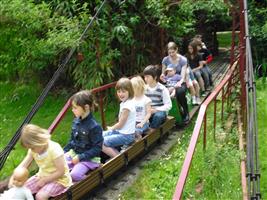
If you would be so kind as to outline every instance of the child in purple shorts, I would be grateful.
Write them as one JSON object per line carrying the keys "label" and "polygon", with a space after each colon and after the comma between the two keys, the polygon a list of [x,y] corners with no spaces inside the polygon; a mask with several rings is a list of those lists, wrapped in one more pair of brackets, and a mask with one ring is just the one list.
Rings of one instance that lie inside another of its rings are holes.
{"label": "child in purple shorts", "polygon": [[94,99],[90,91],[85,90],[79,92],[75,94],[70,98],[72,105],[72,111],[76,117],[73,121],[72,128],[71,137],[68,143],[64,148],[65,156],[69,167],[71,171],[71,176],[73,181],[76,182],[81,180],[85,178],[87,172],[95,169],[99,167],[99,158],[102,147],[103,142],[102,129],[100,125],[96,121],[92,115],[93,110],[95,105]]}

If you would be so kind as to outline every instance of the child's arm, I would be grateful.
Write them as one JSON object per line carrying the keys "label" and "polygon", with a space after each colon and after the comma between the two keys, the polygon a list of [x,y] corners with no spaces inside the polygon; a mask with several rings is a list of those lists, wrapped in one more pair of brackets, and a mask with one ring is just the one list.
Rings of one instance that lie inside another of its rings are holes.
{"label": "child's arm", "polygon": [[56,181],[58,179],[64,175],[65,171],[64,162],[65,162],[64,159],[64,155],[62,155],[57,158],[53,160],[53,163],[56,169],[55,172],[52,173],[48,176],[40,178],[38,182],[37,181],[37,185],[40,187],[43,187],[45,184]]}
{"label": "child's arm", "polygon": [[170,110],[172,106],[172,104],[169,92],[167,88],[165,87],[163,87],[162,95],[163,99],[163,105],[159,107],[156,108],[157,111],[166,111],[166,112]]}
{"label": "child's arm", "polygon": [[145,117],[142,122],[142,126],[143,125],[148,122],[151,116],[152,112],[151,102],[147,103],[147,104],[145,108],[146,108],[146,113]]}
{"label": "child's arm", "polygon": [[71,137],[68,142],[64,147],[64,149],[63,147],[64,153],[65,153],[71,150],[72,148],[73,150],[73,146],[71,142],[74,138],[73,139],[73,135],[71,132]]}
{"label": "child's arm", "polygon": [[203,60],[201,56],[198,56],[199,60],[199,66],[191,70],[194,71],[198,70],[202,68],[204,63],[203,64]]}
{"label": "child's arm", "polygon": [[89,138],[92,143],[92,147],[86,151],[80,154],[79,154],[73,158],[72,162],[75,164],[81,161],[87,161],[97,156],[99,156],[102,149],[103,139],[102,133],[102,129],[100,126],[96,126],[90,131]]}
{"label": "child's arm", "polygon": [[180,82],[179,80],[175,86],[175,88],[181,87],[182,83],[186,82],[187,79],[186,78],[187,62],[187,60],[183,66],[182,65],[181,73],[181,77]]}
{"label": "child's arm", "polygon": [[129,115],[130,110],[129,110],[125,108],[124,108],[121,113],[120,116],[119,121],[111,127],[110,126],[109,130],[116,130],[122,128],[126,122]]}
{"label": "child's arm", "polygon": [[[32,162],[33,160],[33,158],[30,152],[30,150],[28,150],[27,154],[23,160],[18,166],[17,168],[22,167],[28,168]],[[13,186],[13,174],[10,178],[8,186],[11,187]]]}

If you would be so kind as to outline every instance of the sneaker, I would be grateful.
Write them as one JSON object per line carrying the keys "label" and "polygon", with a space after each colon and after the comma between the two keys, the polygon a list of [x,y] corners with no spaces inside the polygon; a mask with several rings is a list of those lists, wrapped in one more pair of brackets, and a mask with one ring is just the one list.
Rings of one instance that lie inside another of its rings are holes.
{"label": "sneaker", "polygon": [[121,148],[120,152],[122,153],[123,152],[130,146],[127,145],[123,145]]}
{"label": "sneaker", "polygon": [[206,90],[207,91],[211,91],[212,90],[212,86],[208,86]]}
{"label": "sneaker", "polygon": [[197,105],[201,105],[201,101],[200,97],[196,97],[196,103]]}
{"label": "sneaker", "polygon": [[197,104],[197,100],[196,96],[192,96],[192,104],[195,105]]}
{"label": "sneaker", "polygon": [[203,91],[202,93],[201,91],[201,96],[204,97],[208,96],[207,95],[205,91]]}
{"label": "sneaker", "polygon": [[188,114],[184,117],[183,122],[184,124],[188,124],[190,119],[189,116],[189,114]]}

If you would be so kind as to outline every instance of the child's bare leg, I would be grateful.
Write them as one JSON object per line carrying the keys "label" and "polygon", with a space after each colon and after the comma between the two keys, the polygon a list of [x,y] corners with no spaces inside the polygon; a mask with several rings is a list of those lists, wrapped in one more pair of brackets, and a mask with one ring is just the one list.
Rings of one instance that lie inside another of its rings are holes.
{"label": "child's bare leg", "polygon": [[176,88],[173,87],[169,88],[170,96],[171,97],[175,97],[176,91],[175,93],[175,89]]}
{"label": "child's bare leg", "polygon": [[195,79],[193,82],[193,84],[195,92],[195,96],[199,97],[200,95],[200,88],[198,83]]}
{"label": "child's bare leg", "polygon": [[189,88],[190,93],[192,97],[195,96],[196,96],[196,92],[194,86],[192,85],[190,85]]}
{"label": "child's bare leg", "polygon": [[104,145],[102,145],[102,151],[106,154],[111,157],[114,157],[118,155],[119,153],[117,150],[111,147],[108,147]]}
{"label": "child's bare leg", "polygon": [[47,192],[43,191],[41,191],[37,193],[35,197],[36,200],[48,200],[50,196]]}

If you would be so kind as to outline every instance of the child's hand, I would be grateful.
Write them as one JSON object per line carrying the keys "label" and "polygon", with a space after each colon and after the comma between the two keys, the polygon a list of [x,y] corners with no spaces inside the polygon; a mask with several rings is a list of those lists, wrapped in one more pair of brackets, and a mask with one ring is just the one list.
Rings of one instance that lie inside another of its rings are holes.
{"label": "child's hand", "polygon": [[151,108],[151,114],[153,114],[157,112],[157,111],[155,108]]}
{"label": "child's hand", "polygon": [[178,84],[175,85],[175,88],[177,88],[181,87],[181,82],[180,81],[176,83]]}
{"label": "child's hand", "polygon": [[107,130],[112,130],[112,126],[107,126]]}
{"label": "child's hand", "polygon": [[135,126],[138,128],[141,128],[145,125],[142,123],[143,122],[139,123]]}
{"label": "child's hand", "polygon": [[74,165],[80,162],[79,158],[80,157],[76,156],[72,159],[72,162]]}
{"label": "child's hand", "polygon": [[41,187],[40,188],[44,186],[46,183],[45,177],[41,178],[39,176],[38,180],[39,179],[36,184],[37,184],[37,187]]}

